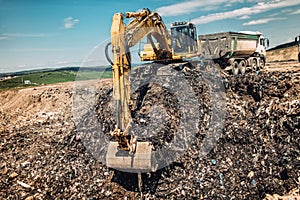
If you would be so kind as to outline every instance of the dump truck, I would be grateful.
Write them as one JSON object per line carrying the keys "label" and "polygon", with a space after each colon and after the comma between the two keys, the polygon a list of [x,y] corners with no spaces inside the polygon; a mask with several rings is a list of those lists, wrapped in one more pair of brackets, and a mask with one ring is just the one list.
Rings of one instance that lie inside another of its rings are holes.
{"label": "dump truck", "polygon": [[205,66],[212,66],[208,63],[213,63],[219,65],[223,70],[228,71],[235,75],[244,74],[249,69],[256,71],[264,67],[266,60],[266,49],[269,45],[269,41],[262,33],[258,32],[244,31],[246,32],[226,32],[210,34],[200,35],[198,36],[198,40],[201,45],[200,45],[202,57],[205,63]]}

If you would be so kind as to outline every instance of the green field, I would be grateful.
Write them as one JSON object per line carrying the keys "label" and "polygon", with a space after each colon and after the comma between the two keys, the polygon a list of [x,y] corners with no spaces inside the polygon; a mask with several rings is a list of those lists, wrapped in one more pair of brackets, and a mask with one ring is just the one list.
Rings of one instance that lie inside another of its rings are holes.
{"label": "green field", "polygon": [[107,78],[112,78],[112,72],[110,71],[104,71],[102,72],[96,71],[49,71],[47,72],[35,72],[22,75],[18,76],[14,78],[1,81],[0,82],[0,89],[7,89],[25,87],[35,86],[48,84],[52,84],[64,82],[75,81],[98,79]]}

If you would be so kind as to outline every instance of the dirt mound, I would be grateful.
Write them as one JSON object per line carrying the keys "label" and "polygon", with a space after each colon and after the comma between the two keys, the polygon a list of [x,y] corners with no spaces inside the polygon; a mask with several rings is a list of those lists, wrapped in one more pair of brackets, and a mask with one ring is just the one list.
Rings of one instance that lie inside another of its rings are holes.
{"label": "dirt mound", "polygon": [[[153,173],[143,174],[143,196],[149,199],[200,199],[262,199],[268,194],[284,195],[294,188],[299,187],[300,145],[299,131],[300,125],[299,76],[294,72],[265,71],[238,77],[229,76],[222,79],[223,86],[216,84],[209,87],[210,76],[202,75],[199,70],[186,68],[182,72],[197,100],[197,118],[197,133],[189,138],[189,147],[182,156],[178,157],[174,163]],[[0,197],[6,199],[51,199],[55,198],[68,199],[129,199],[142,197],[138,191],[136,175],[107,169],[89,149],[94,145],[98,145],[97,152],[105,153],[105,148],[98,144],[104,138],[94,137],[99,129],[93,129],[92,124],[99,124],[103,133],[109,134],[114,127],[115,120],[113,115],[114,107],[112,102],[111,81],[98,84],[96,92],[89,94],[96,99],[95,106],[89,109],[81,109],[86,113],[78,113],[79,116],[84,116],[80,121],[85,129],[75,128],[72,109],[74,97],[73,83],[11,91],[0,92],[0,132],[1,136],[0,151],[1,164]],[[133,94],[135,101],[131,108],[135,123],[141,126],[149,125],[160,117],[159,122],[154,128],[161,131],[159,135],[153,132],[151,140],[158,149],[174,139],[175,134],[182,140],[179,122],[183,115],[176,98],[182,86],[175,83],[177,90],[170,92],[159,84],[146,84]],[[224,122],[217,143],[205,157],[200,154],[206,135],[212,131],[210,123],[218,122],[218,116],[213,116],[212,107],[212,97],[216,101],[221,100],[222,96],[214,96],[213,91],[223,91],[226,96]],[[85,139],[89,133],[93,136],[95,143],[91,140],[88,147]],[[80,89],[78,94],[87,95],[88,89]],[[166,78],[164,83],[169,83]]]}
{"label": "dirt mound", "polygon": [[64,121],[64,117],[70,117],[70,110],[67,109],[71,107],[72,88],[70,83],[68,84],[64,84],[52,86],[48,86],[15,90],[5,91],[0,93],[0,105],[1,119],[0,123],[3,124],[0,129],[2,131],[16,129],[21,128],[25,125],[31,125],[41,123],[49,123],[53,120],[60,121]]}

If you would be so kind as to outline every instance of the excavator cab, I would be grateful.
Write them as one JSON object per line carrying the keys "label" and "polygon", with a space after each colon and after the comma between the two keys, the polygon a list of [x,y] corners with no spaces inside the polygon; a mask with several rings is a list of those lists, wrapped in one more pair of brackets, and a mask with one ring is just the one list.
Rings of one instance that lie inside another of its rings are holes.
{"label": "excavator cab", "polygon": [[197,35],[196,28],[194,24],[190,22],[175,22],[171,24],[171,28],[172,48],[172,52],[174,56],[179,55],[183,56],[197,53],[198,48],[197,47]]}
{"label": "excavator cab", "polygon": [[[175,22],[171,24],[171,26],[170,35],[167,37],[171,39],[171,43],[170,47],[172,51],[172,59],[175,60],[181,60],[184,58],[189,58],[194,57],[199,54],[198,50],[197,39],[197,34],[196,27],[193,23],[189,22]],[[155,41],[151,43],[148,38],[146,43],[143,43],[143,50],[139,52],[140,57],[142,62],[143,61],[156,61],[160,60],[157,56],[157,54],[153,48],[154,45],[156,49],[164,49],[164,47],[161,47],[159,42]]]}

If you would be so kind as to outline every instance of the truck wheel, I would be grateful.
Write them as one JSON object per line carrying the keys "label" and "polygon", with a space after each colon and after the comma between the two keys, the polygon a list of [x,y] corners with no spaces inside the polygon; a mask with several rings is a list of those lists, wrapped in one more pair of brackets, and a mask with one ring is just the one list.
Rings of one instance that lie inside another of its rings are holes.
{"label": "truck wheel", "polygon": [[259,64],[260,69],[263,69],[265,65],[265,61],[262,59],[260,59],[260,66]]}
{"label": "truck wheel", "polygon": [[234,61],[232,65],[232,71],[233,75],[238,75],[239,71],[239,66],[238,68],[239,65],[237,61]]}
{"label": "truck wheel", "polygon": [[244,75],[246,71],[246,64],[245,60],[241,60],[238,66],[239,70],[242,75]]}
{"label": "truck wheel", "polygon": [[258,59],[254,58],[251,63],[251,68],[253,72],[257,71],[258,66],[257,65],[257,60]]}
{"label": "truck wheel", "polygon": [[212,63],[211,62],[207,62],[205,66],[205,67],[207,71],[211,71],[212,67]]}

